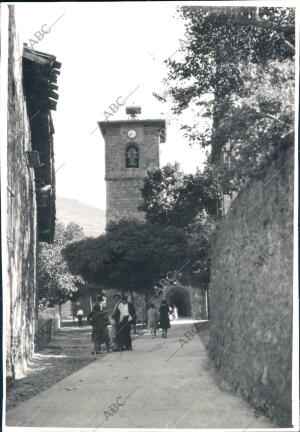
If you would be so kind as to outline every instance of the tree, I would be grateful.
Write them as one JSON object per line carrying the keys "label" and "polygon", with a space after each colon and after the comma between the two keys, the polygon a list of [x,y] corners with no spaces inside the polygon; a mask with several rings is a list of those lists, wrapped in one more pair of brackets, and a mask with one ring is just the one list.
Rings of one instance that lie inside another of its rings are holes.
{"label": "tree", "polygon": [[225,158],[215,171],[215,176],[222,190],[226,193],[238,190],[244,182],[250,178],[263,176],[271,161],[280,160],[281,152],[293,144],[294,134],[294,65],[292,61],[286,60],[282,62],[275,61],[264,65],[250,65],[242,73],[245,82],[243,95],[232,94],[230,108],[224,116],[221,125],[224,135],[227,139]]}
{"label": "tree", "polygon": [[220,192],[218,183],[213,176],[213,172],[208,165],[201,171],[199,170],[194,174],[185,174],[181,171],[178,162],[173,165],[168,165],[162,168],[149,171],[147,176],[144,180],[144,186],[142,189],[142,194],[144,201],[140,208],[141,210],[145,211],[147,221],[154,224],[159,224],[163,226],[172,226],[183,229],[187,233],[188,247],[188,257],[191,264],[184,269],[182,273],[182,282],[188,284],[193,283],[196,285],[203,283],[207,284],[210,276],[210,268],[209,249],[210,239],[215,227],[215,222],[217,210],[217,204]]}
{"label": "tree", "polygon": [[139,208],[146,213],[146,217],[149,222],[162,224],[166,226],[170,225],[182,228],[188,231],[193,229],[195,221],[199,224],[200,220],[205,221],[209,216],[214,217],[216,213],[216,205],[219,195],[218,185],[214,180],[211,171],[207,166],[203,171],[197,170],[196,174],[184,174],[180,169],[180,165],[176,163],[173,165],[169,164],[162,168],[149,171],[147,176],[144,180],[144,184],[142,189],[143,203]]}
{"label": "tree", "polygon": [[124,220],[117,223],[112,221],[106,229],[106,233],[96,238],[86,238],[68,245],[63,249],[63,255],[67,261],[70,271],[89,282],[101,284],[105,288],[114,288],[124,291],[134,291],[145,295],[146,301],[154,286],[160,279],[164,278],[169,271],[174,271],[182,266],[188,260],[189,248],[186,232],[182,229],[171,226],[167,227],[135,220]]}
{"label": "tree", "polygon": [[294,99],[293,88],[295,28],[295,8],[211,7],[186,6],[179,9],[186,26],[185,40],[180,40],[181,49],[177,61],[173,54],[167,61],[168,73],[165,83],[166,89],[163,95],[153,94],[163,102],[170,98],[173,103],[173,112],[178,115],[188,108],[194,117],[193,123],[181,125],[191,144],[197,143],[204,147],[210,147],[211,152],[203,170],[187,177],[179,172],[176,166],[151,172],[145,181],[143,191],[144,203],[142,208],[151,222],[167,223],[183,227],[189,234],[190,251],[194,250],[193,275],[208,280],[209,276],[209,245],[215,222],[213,216],[218,214],[217,203],[222,194],[238,190],[241,184],[250,177],[261,175],[263,170],[280,152],[283,147],[292,141],[293,125],[293,107]]}
{"label": "tree", "polygon": [[186,34],[185,40],[181,42],[182,53],[181,60],[177,61],[172,56],[166,61],[169,71],[165,82],[167,89],[162,99],[171,98],[174,104],[173,111],[178,114],[188,107],[195,106],[201,106],[205,108],[203,116],[212,119],[212,125],[201,131],[198,115],[193,125],[182,125],[192,143],[197,142],[204,146],[211,145],[211,158],[213,163],[220,159],[221,151],[227,140],[221,126],[224,116],[231,107],[231,94],[243,95],[245,79],[242,72],[250,64],[265,65],[271,61],[283,61],[294,58],[295,21],[295,8],[265,7],[209,7],[187,6],[180,8],[181,17],[186,21]]}
{"label": "tree", "polygon": [[55,236],[53,244],[40,243],[38,263],[38,284],[39,288],[38,293],[39,298],[45,298],[55,304],[62,304],[67,300],[72,298],[73,295],[83,283],[82,278],[77,276],[75,277],[69,272],[66,261],[63,257],[62,252],[63,247],[75,240],[83,237],[83,230],[79,225],[72,223],[66,226],[57,222],[56,227]]}

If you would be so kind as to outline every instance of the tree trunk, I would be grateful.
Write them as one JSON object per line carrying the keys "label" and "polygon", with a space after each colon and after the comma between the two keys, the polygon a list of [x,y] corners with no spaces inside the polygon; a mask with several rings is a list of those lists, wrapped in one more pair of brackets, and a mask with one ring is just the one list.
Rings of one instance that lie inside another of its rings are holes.
{"label": "tree trunk", "polygon": [[209,294],[209,290],[207,290],[207,318],[209,321],[210,317],[210,305]]}
{"label": "tree trunk", "polygon": [[[211,148],[211,162],[216,165],[218,165],[222,159],[222,151],[224,147],[227,142],[227,137],[224,133],[222,126],[222,122],[226,113],[229,109],[229,99],[230,95],[222,93],[220,88],[218,84],[221,80],[220,69],[221,69],[220,65],[222,61],[220,58],[221,56],[217,50],[215,54],[216,70],[216,84],[214,92],[214,108],[212,125]],[[216,201],[216,217],[218,220],[221,214],[222,200],[223,196],[220,196]]]}
{"label": "tree trunk", "polygon": [[147,309],[148,305],[149,297],[149,293],[148,289],[146,289],[144,297],[145,297],[145,306]]}
{"label": "tree trunk", "polygon": [[144,298],[145,296],[145,300],[144,315],[143,313],[144,317],[144,321],[147,326],[147,314],[149,298],[149,291],[147,288],[145,291]]}
{"label": "tree trunk", "polygon": [[216,50],[215,56],[216,70],[215,77],[216,75],[216,85],[214,91],[214,109],[212,126],[211,149],[211,159],[212,163],[217,163],[220,161],[222,153],[222,149],[225,144],[227,139],[222,130],[221,123],[229,107],[228,100],[228,95],[221,92],[218,82],[221,82],[222,78],[220,72],[221,67],[220,66],[222,61],[220,53]]}

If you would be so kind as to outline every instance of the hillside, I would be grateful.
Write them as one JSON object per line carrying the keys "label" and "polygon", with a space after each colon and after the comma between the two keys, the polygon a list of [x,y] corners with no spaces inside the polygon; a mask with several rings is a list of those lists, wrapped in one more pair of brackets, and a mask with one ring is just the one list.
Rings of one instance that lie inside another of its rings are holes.
{"label": "hillside", "polygon": [[105,228],[105,210],[85,204],[77,200],[68,198],[56,197],[56,215],[57,221],[62,223],[66,225],[72,222],[76,223],[81,226],[84,230],[85,235],[94,237],[98,236],[104,232]]}

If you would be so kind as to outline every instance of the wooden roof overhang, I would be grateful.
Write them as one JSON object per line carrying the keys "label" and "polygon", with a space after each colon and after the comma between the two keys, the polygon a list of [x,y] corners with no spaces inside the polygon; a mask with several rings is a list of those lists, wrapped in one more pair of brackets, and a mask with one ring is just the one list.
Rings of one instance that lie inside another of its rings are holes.
{"label": "wooden roof overhang", "polygon": [[47,54],[30,49],[25,46],[23,53],[23,84],[26,101],[31,134],[32,151],[37,151],[39,156],[40,164],[34,168],[36,183],[37,209],[38,241],[52,243],[54,238],[56,210],[55,203],[56,194],[55,189],[54,146],[53,140],[54,128],[51,114],[51,110],[56,110],[57,101],[59,97],[55,90],[58,90],[57,81],[57,77],[60,73],[61,63],[57,62],[55,56]]}

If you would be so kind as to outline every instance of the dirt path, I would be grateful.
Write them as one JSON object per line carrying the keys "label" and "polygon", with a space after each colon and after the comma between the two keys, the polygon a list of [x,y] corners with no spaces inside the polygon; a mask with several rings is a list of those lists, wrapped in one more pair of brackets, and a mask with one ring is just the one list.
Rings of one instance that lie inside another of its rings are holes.
{"label": "dirt path", "polygon": [[213,370],[209,366],[206,350],[196,335],[189,343],[183,344],[179,339],[184,340],[184,332],[191,329],[191,322],[172,326],[168,339],[152,339],[146,334],[138,338],[133,344],[134,351],[100,355],[92,363],[62,380],[43,392],[7,412],[7,425],[12,426],[73,428],[77,427],[98,429],[107,428],[216,428],[238,428],[242,429],[276,427],[264,417],[255,417],[253,408],[238,397],[218,387]]}

